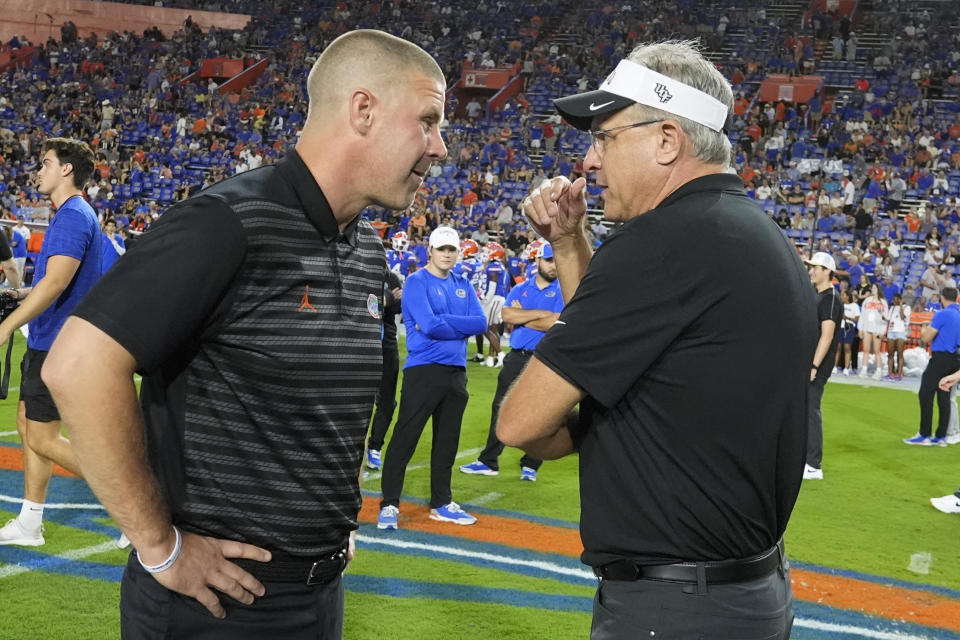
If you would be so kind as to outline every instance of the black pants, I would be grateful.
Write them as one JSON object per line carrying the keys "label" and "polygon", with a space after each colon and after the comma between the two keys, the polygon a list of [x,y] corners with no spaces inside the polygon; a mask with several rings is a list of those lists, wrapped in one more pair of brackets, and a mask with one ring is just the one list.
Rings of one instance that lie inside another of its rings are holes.
{"label": "black pants", "polygon": [[466,385],[466,372],[464,367],[432,364],[405,368],[402,382],[399,412],[389,447],[384,458],[381,483],[382,497],[381,508],[389,505],[398,506],[403,486],[406,468],[413,455],[428,419],[432,417],[431,484],[430,508],[437,508],[452,501],[451,474],[459,443],[462,418],[469,396]]}
{"label": "black pants", "polygon": [[263,583],[267,592],[248,607],[219,592],[214,591],[226,611],[226,617],[219,620],[194,599],[166,589],[141,567],[132,552],[122,578],[120,603],[121,637],[125,640],[263,640],[281,637],[285,640],[339,640],[342,636],[344,601],[342,580],[338,578],[326,585],[309,586],[303,583]]}
{"label": "black pants", "polygon": [[958,360],[956,354],[938,351],[934,351],[928,364],[922,376],[920,388],[918,393],[920,408],[920,422],[919,431],[922,436],[927,437],[931,436],[933,412],[933,400],[936,395],[939,414],[936,437],[945,438],[949,422],[950,410],[950,392],[939,389],[938,385],[941,378],[956,371],[958,367]]}
{"label": "black pants", "polygon": [[822,465],[823,441],[821,402],[827,380],[818,378],[808,384],[808,430],[806,463],[812,467],[819,469]]}
{"label": "black pants", "polygon": [[[499,470],[498,458],[506,446],[496,438],[496,424],[501,404],[510,387],[523,370],[532,355],[533,351],[521,350],[510,350],[504,358],[503,367],[498,376],[497,387],[492,404],[491,419],[486,445],[478,460],[492,469]],[[521,459],[521,467],[527,467],[537,470],[541,465],[543,461],[525,454]]]}
{"label": "black pants", "polygon": [[590,640],[634,640],[638,638],[649,638],[767,640],[789,640],[793,621],[792,594],[788,569],[785,559],[782,569],[772,572],[769,576],[746,582],[715,585],[706,584],[700,589],[698,585],[649,580],[625,581],[602,580],[595,596]]}
{"label": "black pants", "polygon": [[385,437],[390,425],[396,406],[396,392],[399,369],[399,358],[397,342],[383,342],[382,346],[383,368],[380,382],[376,397],[376,407],[371,424],[368,448],[379,451],[383,448]]}

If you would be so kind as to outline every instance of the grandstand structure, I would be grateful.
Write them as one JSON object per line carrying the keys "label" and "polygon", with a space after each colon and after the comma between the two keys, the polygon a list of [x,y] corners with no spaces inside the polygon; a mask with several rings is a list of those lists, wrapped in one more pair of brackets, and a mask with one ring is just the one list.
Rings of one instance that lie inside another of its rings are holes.
{"label": "grandstand structure", "polygon": [[[828,247],[843,263],[844,251],[860,251],[873,278],[882,254],[863,255],[853,240],[852,218],[833,210],[828,197],[845,176],[857,185],[850,215],[863,205],[873,175],[881,175],[879,197],[871,190],[872,236],[902,245],[894,266],[899,288],[919,282],[927,233],[939,226],[947,269],[960,274],[960,93],[960,19],[949,0],[804,0],[745,2],[741,0],[646,0],[599,6],[567,0],[527,2],[518,7],[502,1],[366,3],[223,0],[173,0],[166,9],[190,16],[175,28],[134,32],[122,28],[97,36],[78,26],[42,24],[36,33],[13,35],[2,46],[0,65],[8,91],[0,104],[0,139],[4,159],[0,192],[4,218],[42,225],[49,210],[31,184],[37,149],[44,136],[66,135],[92,141],[98,154],[98,171],[87,192],[96,210],[113,216],[133,234],[146,229],[166,206],[227,175],[274,161],[294,144],[306,111],[305,78],[316,55],[336,35],[353,28],[380,28],[422,45],[436,57],[448,78],[450,158],[431,172],[413,210],[427,212],[429,228],[447,220],[467,234],[492,218],[505,202],[515,211],[510,223],[489,224],[494,235],[525,227],[518,206],[532,182],[559,172],[578,176],[590,138],[558,121],[551,100],[592,87],[637,43],[668,38],[699,39],[706,53],[731,81],[739,107],[729,135],[734,148],[734,168],[759,200],[773,186],[761,204],[803,251]],[[414,212],[367,211],[384,233],[407,228]],[[190,11],[246,16],[239,30],[193,19]],[[588,184],[590,214],[598,221],[603,217],[596,187]],[[890,182],[899,173],[907,185],[898,199],[892,198]],[[788,198],[791,189],[812,196],[801,201]],[[802,219],[813,213],[812,230]],[[924,218],[916,228],[909,215]]]}

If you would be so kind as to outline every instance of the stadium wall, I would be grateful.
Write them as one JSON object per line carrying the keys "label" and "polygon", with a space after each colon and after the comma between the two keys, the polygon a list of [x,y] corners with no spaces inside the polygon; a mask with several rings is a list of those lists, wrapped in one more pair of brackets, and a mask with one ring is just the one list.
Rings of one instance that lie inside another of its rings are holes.
{"label": "stadium wall", "polygon": [[73,21],[77,27],[79,38],[86,38],[92,31],[102,36],[111,31],[129,31],[142,34],[144,30],[156,26],[165,34],[169,35],[183,25],[188,16],[205,30],[212,26],[228,29],[241,29],[251,20],[249,15],[212,12],[82,0],[0,0],[0,41],[7,42],[15,35],[25,35],[34,44],[45,42],[49,37],[60,40],[60,28],[66,21]]}

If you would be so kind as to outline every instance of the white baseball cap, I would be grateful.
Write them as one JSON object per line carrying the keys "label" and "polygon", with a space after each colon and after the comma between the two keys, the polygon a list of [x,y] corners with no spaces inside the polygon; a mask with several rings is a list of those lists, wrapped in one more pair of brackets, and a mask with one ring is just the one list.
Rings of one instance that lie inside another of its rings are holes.
{"label": "white baseball cap", "polygon": [[448,226],[441,226],[432,231],[429,237],[429,247],[436,248],[447,246],[451,246],[459,249],[460,241],[459,235],[456,230]]}
{"label": "white baseball cap", "polygon": [[836,271],[836,264],[834,258],[829,253],[823,252],[817,252],[808,260],[803,261],[809,266],[818,266],[826,268],[831,271]]}

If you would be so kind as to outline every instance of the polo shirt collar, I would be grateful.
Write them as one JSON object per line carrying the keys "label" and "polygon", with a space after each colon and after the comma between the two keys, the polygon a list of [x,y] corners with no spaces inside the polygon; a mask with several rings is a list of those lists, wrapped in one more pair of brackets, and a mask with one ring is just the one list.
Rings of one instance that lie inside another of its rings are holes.
{"label": "polo shirt collar", "polygon": [[730,192],[739,195],[744,195],[743,181],[737,174],[717,173],[696,178],[682,185],[663,200],[653,211],[670,206],[680,199],[699,192],[710,191],[714,192],[719,191]]}
{"label": "polo shirt collar", "polygon": [[[296,150],[291,150],[288,154],[277,162],[278,171],[297,198],[311,223],[324,237],[329,242],[341,236],[337,221],[325,196],[311,173]],[[342,235],[353,247],[357,244],[356,230],[361,215],[357,215],[344,230]]]}

